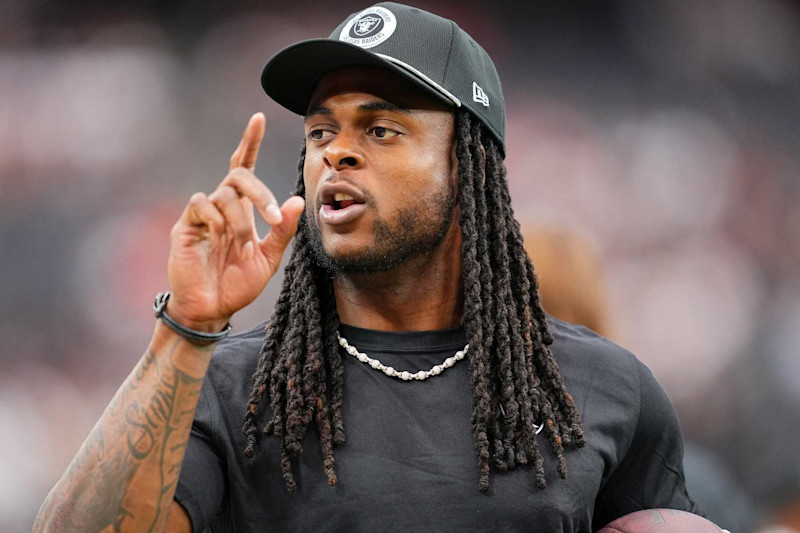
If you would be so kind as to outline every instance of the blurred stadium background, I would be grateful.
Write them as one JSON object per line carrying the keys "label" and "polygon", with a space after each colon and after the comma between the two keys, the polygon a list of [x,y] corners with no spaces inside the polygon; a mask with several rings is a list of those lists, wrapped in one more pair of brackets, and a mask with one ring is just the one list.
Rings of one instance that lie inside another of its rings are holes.
{"label": "blurred stadium background", "polygon": [[[455,19],[491,53],[504,83],[509,119],[508,166],[515,208],[522,225],[556,225],[584,235],[601,257],[617,339],[651,367],[676,403],[685,435],[703,459],[686,467],[701,480],[708,465],[738,498],[725,503],[743,527],[800,532],[800,73],[800,3],[787,0],[704,0],[529,2],[423,0],[415,5]],[[213,191],[251,113],[264,110],[269,124],[257,171],[281,199],[290,194],[301,137],[301,120],[266,99],[258,82],[264,61],[283,46],[300,39],[325,36],[348,14],[369,5],[364,2],[281,2],[0,0],[0,443],[0,531],[28,531],[40,503],[147,344],[153,325],[152,298],[165,287],[169,229],[193,191]],[[256,302],[234,318],[238,330],[268,318],[278,284],[274,282]]]}

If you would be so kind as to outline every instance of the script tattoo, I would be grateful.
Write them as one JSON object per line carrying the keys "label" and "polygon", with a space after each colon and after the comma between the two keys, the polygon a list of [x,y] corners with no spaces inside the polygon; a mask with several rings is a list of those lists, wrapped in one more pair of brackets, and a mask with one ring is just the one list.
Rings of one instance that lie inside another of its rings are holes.
{"label": "script tattoo", "polygon": [[[174,365],[173,356],[181,341],[177,341],[160,355],[149,349],[120,389],[72,462],[65,475],[45,501],[33,530],[96,531],[153,531],[163,527],[179,475],[194,411],[201,389],[203,378],[192,377]],[[194,349],[204,357],[209,357],[208,350]]]}
{"label": "script tattoo", "polygon": [[186,443],[186,438],[177,434],[190,420],[196,402],[192,402],[192,408],[184,408],[175,400],[182,395],[186,397],[197,397],[203,380],[194,378],[173,367],[160,375],[160,386],[153,394],[146,405],[142,406],[136,402],[131,403],[125,415],[125,421],[129,426],[127,441],[130,454],[136,459],[142,461],[147,459],[152,453],[158,453],[160,501],[153,519],[152,529],[168,508],[174,486],[177,482],[179,474]]}

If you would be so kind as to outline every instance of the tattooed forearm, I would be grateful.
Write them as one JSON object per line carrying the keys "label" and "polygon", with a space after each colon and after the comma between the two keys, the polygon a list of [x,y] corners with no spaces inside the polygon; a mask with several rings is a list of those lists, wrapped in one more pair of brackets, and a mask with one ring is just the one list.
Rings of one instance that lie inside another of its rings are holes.
{"label": "tattooed forearm", "polygon": [[192,421],[212,348],[197,347],[163,332],[159,338],[158,329],[151,346],[116,394],[65,473],[43,504],[34,526],[34,531],[159,531],[163,528],[178,480]]}
{"label": "tattooed forearm", "polygon": [[160,502],[152,524],[154,528],[163,518],[172,500],[178,479],[186,445],[186,438],[183,437],[182,430],[188,421],[190,425],[194,409],[188,410],[174,401],[174,398],[184,394],[188,397],[197,397],[202,385],[202,379],[193,378],[176,369],[174,378],[173,401],[167,404],[159,405],[159,413],[165,415],[166,429],[160,451],[162,456],[159,462],[160,472]]}

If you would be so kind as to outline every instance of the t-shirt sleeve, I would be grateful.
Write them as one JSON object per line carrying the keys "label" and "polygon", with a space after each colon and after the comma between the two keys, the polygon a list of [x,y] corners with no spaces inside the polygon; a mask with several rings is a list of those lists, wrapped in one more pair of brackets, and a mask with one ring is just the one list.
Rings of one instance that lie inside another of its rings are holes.
{"label": "t-shirt sleeve", "polygon": [[209,401],[210,380],[206,379],[197,408],[174,499],[186,510],[191,520],[193,533],[204,532],[213,518],[220,512],[227,492],[226,485],[225,464],[214,443],[214,414],[212,410],[213,402]]}
{"label": "t-shirt sleeve", "polygon": [[654,508],[666,508],[677,509],[702,514],[687,493],[683,469],[683,442],[676,413],[666,393],[647,367],[637,363],[640,385],[640,397],[639,414],[636,429],[627,453],[606,483],[596,499],[592,529],[597,530],[617,518],[638,510]]}

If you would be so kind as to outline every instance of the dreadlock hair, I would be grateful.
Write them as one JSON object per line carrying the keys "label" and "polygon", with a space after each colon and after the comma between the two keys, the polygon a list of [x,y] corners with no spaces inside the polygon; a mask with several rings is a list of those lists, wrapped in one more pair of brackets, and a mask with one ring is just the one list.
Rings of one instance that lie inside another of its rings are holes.
{"label": "dreadlock hair", "polygon": [[[546,488],[543,458],[535,435],[542,430],[557,461],[557,471],[563,479],[568,474],[563,448],[584,446],[582,425],[572,397],[568,394],[549,346],[553,343],[539,299],[537,281],[532,264],[525,251],[518,224],[512,210],[501,149],[483,125],[466,111],[456,110],[454,139],[458,163],[462,266],[464,298],[463,323],[469,342],[469,381],[473,392],[472,433],[478,461],[480,491],[488,490],[491,461],[501,472],[532,461],[538,487]],[[268,324],[242,426],[246,439],[245,455],[252,458],[262,434],[275,436],[281,442],[281,467],[288,492],[296,489],[291,460],[301,453],[303,439],[312,419],[320,440],[325,474],[330,485],[337,485],[333,449],[345,442],[342,408],[344,391],[344,374],[337,336],[339,324],[330,274],[317,265],[311,254],[306,216],[301,217],[273,316]],[[305,197],[303,171],[305,148],[298,164],[297,194]],[[271,416],[262,415],[267,391]]]}

